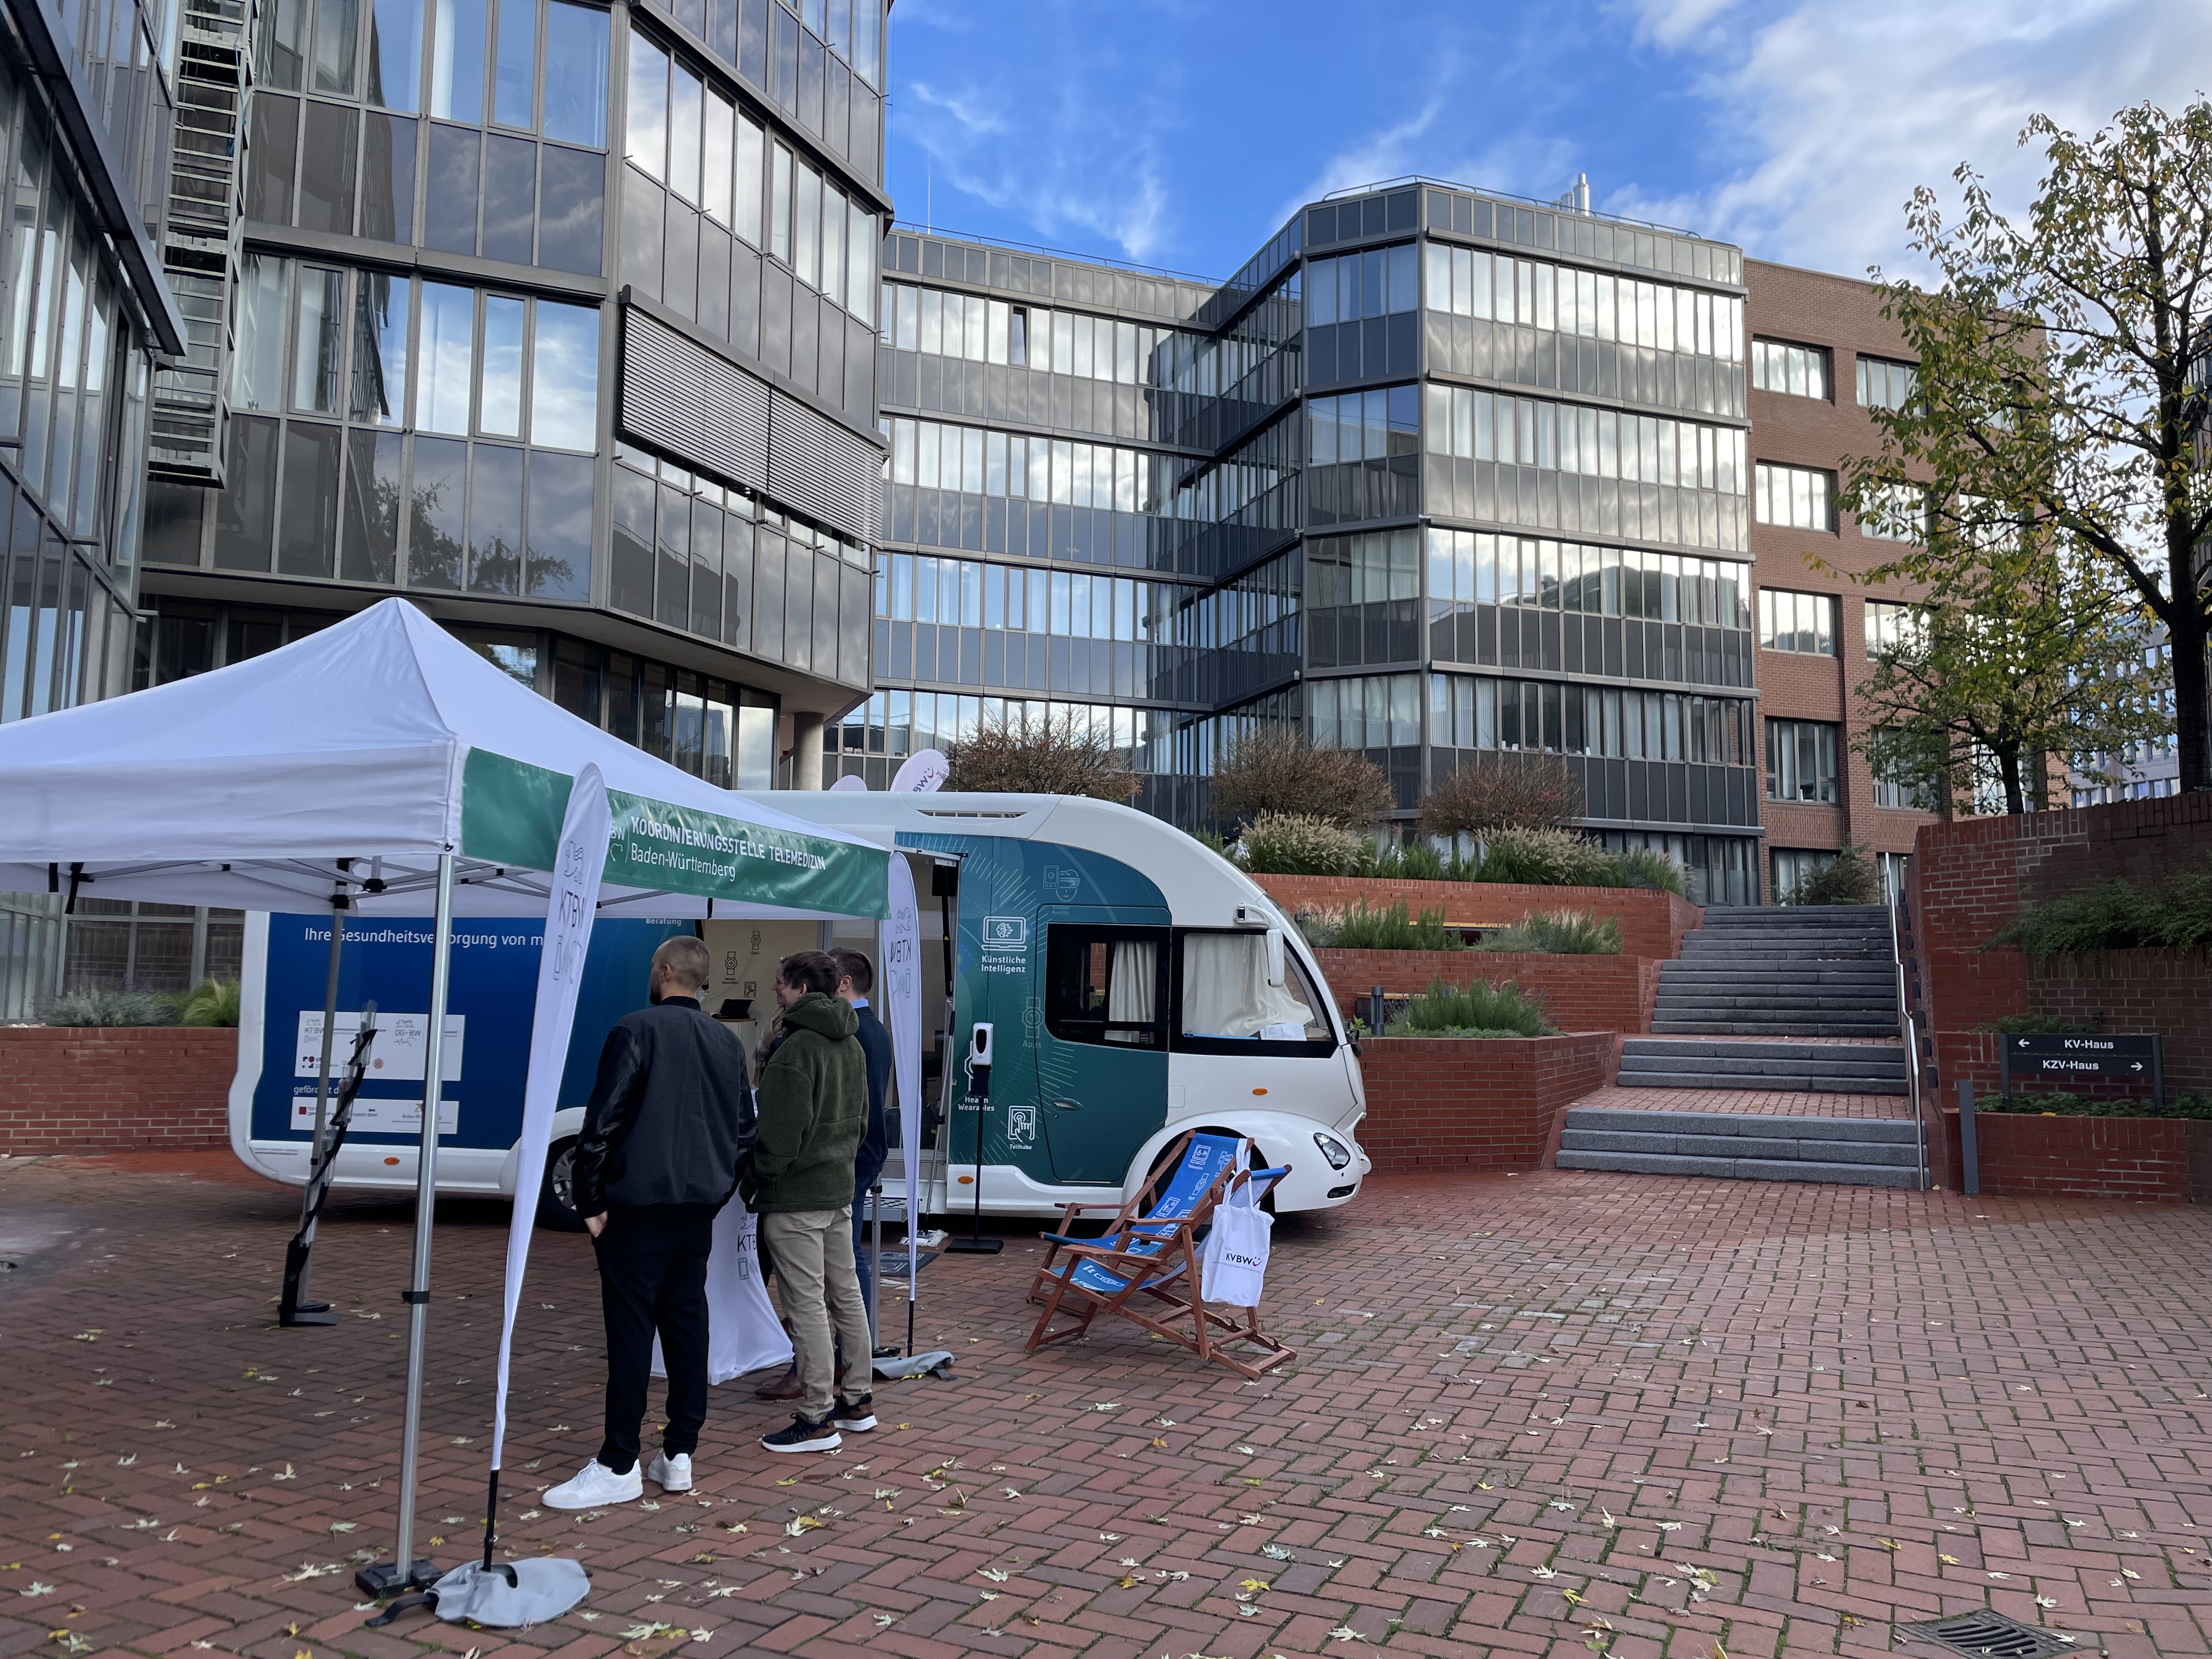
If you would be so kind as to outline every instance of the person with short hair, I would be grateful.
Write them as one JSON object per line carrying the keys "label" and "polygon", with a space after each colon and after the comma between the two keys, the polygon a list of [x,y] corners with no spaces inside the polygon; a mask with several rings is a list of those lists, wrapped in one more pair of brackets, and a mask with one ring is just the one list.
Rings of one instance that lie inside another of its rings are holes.
{"label": "person with short hair", "polygon": [[[865,1056],[857,1040],[855,1012],[835,994],[841,975],[838,962],[823,951],[801,951],[783,959],[774,987],[787,1034],[763,1069],[758,1087],[758,1124],[742,1185],[746,1204],[758,1217],[781,1281],[784,1315],[791,1326],[802,1402],[789,1427],[762,1437],[763,1447],[775,1453],[824,1452],[838,1449],[843,1433],[872,1431],[872,1346],[854,1258],[850,1225],[855,1158],[868,1121]],[[835,1354],[840,1344],[863,1380],[857,1390],[837,1385]]]}
{"label": "person with short hair", "polygon": [[699,998],[711,975],[711,957],[701,939],[687,934],[665,940],[653,956],[647,1006],[617,1021],[608,1035],[574,1156],[574,1201],[592,1237],[600,1279],[608,1371],[603,1441],[597,1455],[575,1477],[544,1494],[549,1507],[580,1510],[639,1498],[643,1492],[638,1458],[654,1334],[660,1339],[668,1382],[661,1449],[644,1473],[670,1493],[691,1489],[692,1461],[707,1411],[709,1322],[705,1286],[714,1218],[735,1190],[754,1133],[754,1104],[740,1041],[702,1010]]}
{"label": "person with short hair", "polygon": [[857,1272],[865,1304],[872,1300],[876,1263],[865,1239],[869,1189],[878,1182],[888,1157],[886,1103],[893,1065],[893,1051],[890,1036],[870,1003],[876,977],[870,957],[858,950],[841,949],[832,952],[842,973],[836,994],[854,1007],[857,1018],[856,1036],[866,1056],[868,1102],[868,1123],[856,1155],[853,1230]]}

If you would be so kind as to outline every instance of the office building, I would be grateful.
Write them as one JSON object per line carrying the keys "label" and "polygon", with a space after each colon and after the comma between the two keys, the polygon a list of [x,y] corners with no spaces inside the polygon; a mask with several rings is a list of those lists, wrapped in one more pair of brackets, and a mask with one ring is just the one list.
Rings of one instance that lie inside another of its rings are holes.
{"label": "office building", "polygon": [[1844,458],[1877,453],[1882,438],[1869,411],[1898,406],[1911,395],[1916,368],[1896,325],[1881,315],[1879,293],[1869,283],[1747,259],[1752,453],[1750,547],[1754,556],[1764,824],[1766,830],[1765,896],[1778,902],[1846,845],[1863,848],[1885,866],[1904,859],[1934,804],[1907,786],[1875,777],[1865,750],[1871,722],[1857,709],[1855,690],[1869,675],[1873,656],[1912,625],[1908,592],[1854,580],[1898,555],[1904,526],[1867,526],[1835,505]]}
{"label": "office building", "polygon": [[1217,285],[900,228],[884,240],[879,379],[889,459],[875,592],[875,693],[831,738],[830,769],[880,786],[903,754],[1000,718],[1063,711],[1109,732],[1136,760],[1146,806],[1188,825],[1207,820],[1205,778],[1236,733],[1262,720],[1300,724],[1317,743],[1363,749],[1386,770],[1407,828],[1429,784],[1454,769],[1534,750],[1565,756],[1583,781],[1589,830],[1612,845],[1662,847],[1686,865],[1698,895],[1717,902],[1756,899],[1760,793],[1754,684],[1743,259],[1735,249],[1674,231],[1439,185],[1414,182],[1348,193],[1304,207],[1232,279]]}
{"label": "office building", "polygon": [[[3,718],[201,672],[279,646],[391,594],[404,594],[502,669],[577,714],[710,781],[740,788],[819,780],[820,728],[868,689],[872,573],[882,461],[876,410],[878,250],[890,208],[883,185],[885,0],[141,0],[66,12],[82,46],[18,41],[37,67],[8,71],[17,166],[4,248],[9,386],[0,463],[16,494]],[[236,970],[237,917],[81,902],[66,943],[38,896],[15,908],[0,1016],[23,1012],[58,981],[179,989],[199,972]],[[8,0],[19,35],[52,19],[40,0]],[[183,357],[150,385],[149,347]]]}

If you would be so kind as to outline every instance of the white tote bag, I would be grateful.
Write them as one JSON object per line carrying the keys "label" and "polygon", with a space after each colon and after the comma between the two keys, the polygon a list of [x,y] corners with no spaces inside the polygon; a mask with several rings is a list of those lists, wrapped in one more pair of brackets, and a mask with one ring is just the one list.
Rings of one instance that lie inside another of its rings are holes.
{"label": "white tote bag", "polygon": [[[1200,1249],[1200,1289],[1204,1300],[1238,1307],[1257,1307],[1263,1294],[1265,1273],[1270,1253],[1273,1218],[1260,1208],[1249,1177],[1237,1182],[1214,1212],[1211,1230]],[[1237,1161],[1237,1175],[1246,1176],[1249,1166],[1249,1146],[1240,1148]]]}

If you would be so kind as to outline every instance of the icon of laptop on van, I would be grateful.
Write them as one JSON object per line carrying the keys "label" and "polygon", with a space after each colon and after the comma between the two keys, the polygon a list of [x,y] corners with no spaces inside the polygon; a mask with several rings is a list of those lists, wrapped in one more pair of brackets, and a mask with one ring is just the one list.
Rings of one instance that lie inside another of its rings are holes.
{"label": "icon of laptop on van", "polygon": [[1029,919],[1020,916],[987,916],[981,923],[981,942],[985,949],[995,951],[1026,951],[1029,935]]}

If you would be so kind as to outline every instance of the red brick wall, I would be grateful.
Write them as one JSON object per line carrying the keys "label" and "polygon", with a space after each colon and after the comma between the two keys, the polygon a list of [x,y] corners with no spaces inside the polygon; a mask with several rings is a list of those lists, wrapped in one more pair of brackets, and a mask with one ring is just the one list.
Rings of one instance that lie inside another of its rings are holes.
{"label": "red brick wall", "polygon": [[0,1150],[14,1155],[219,1148],[228,1146],[228,1095],[236,1065],[239,1036],[235,1029],[0,1027]]}
{"label": "red brick wall", "polygon": [[[1984,1194],[2080,1197],[2163,1203],[2212,1203],[2212,1121],[2053,1116],[1977,1112],[1976,1120],[1980,1192]],[[1930,1147],[1932,1179],[1940,1187],[1959,1190],[1962,1169],[1959,1113],[1954,1107],[1942,1112],[1941,1133]]]}
{"label": "red brick wall", "polygon": [[1259,875],[1252,878],[1286,911],[1342,908],[1362,901],[1376,910],[1402,900],[1415,915],[1426,909],[1441,909],[1447,923],[1468,927],[1507,927],[1533,912],[1572,908],[1620,921],[1626,955],[1663,959],[1679,956],[1683,934],[1703,926],[1704,909],[1674,894],[1656,890],[1525,885],[1510,884],[1304,876]]}
{"label": "red brick wall", "polygon": [[[1754,523],[1749,528],[1756,586],[1833,595],[1838,601],[1838,656],[1826,657],[1759,650],[1753,675],[1760,690],[1759,759],[1764,765],[1766,717],[1840,721],[1838,802],[1832,806],[1765,803],[1760,811],[1769,848],[1834,848],[1850,842],[1879,851],[1907,851],[1925,814],[1875,805],[1871,767],[1850,743],[1873,722],[1859,712],[1855,690],[1869,673],[1864,621],[1867,599],[1903,599],[1904,592],[1863,586],[1850,579],[1903,551],[1899,544],[1861,538],[1855,523],[1839,511],[1835,532],[1820,532]],[[1864,281],[1747,259],[1746,327],[1754,337],[1828,349],[1832,384],[1826,400],[1750,389],[1751,459],[1839,472],[1844,456],[1876,453],[1881,434],[1856,399],[1856,358],[1860,355],[1911,361],[1896,324],[1881,316],[1879,292]],[[1771,860],[1763,858],[1762,884],[1771,878]]]}
{"label": "red brick wall", "polygon": [[1978,818],[1923,827],[1918,834],[1908,893],[1914,920],[1914,969],[1941,1086],[1947,1093],[1962,1075],[1992,1091],[1998,1083],[1994,1046],[1972,1029],[2008,1015],[2033,1012],[2087,1021],[2099,1015],[2108,1032],[2154,1032],[2165,1037],[2167,1087],[2175,1091],[2212,1092],[2212,961],[2162,951],[2113,951],[2099,957],[2033,962],[2016,948],[1981,948],[2028,904],[2087,888],[2118,876],[2153,886],[2174,870],[2212,856],[2212,795],[2196,794],[2027,815]]}
{"label": "red brick wall", "polygon": [[1318,964],[1340,1007],[1347,1012],[1378,983],[1392,996],[1419,993],[1437,980],[1458,988],[1479,979],[1495,984],[1512,980],[1540,1000],[1553,1024],[1565,1031],[1648,1032],[1662,964],[1648,958],[1622,955],[1523,954],[1512,952],[1353,950],[1330,947],[1316,951]]}
{"label": "red brick wall", "polygon": [[1531,1039],[1369,1039],[1360,1049],[1368,1109],[1358,1137],[1378,1173],[1534,1169],[1546,1163],[1567,1104],[1605,1084],[1613,1064],[1614,1042],[1609,1032]]}

